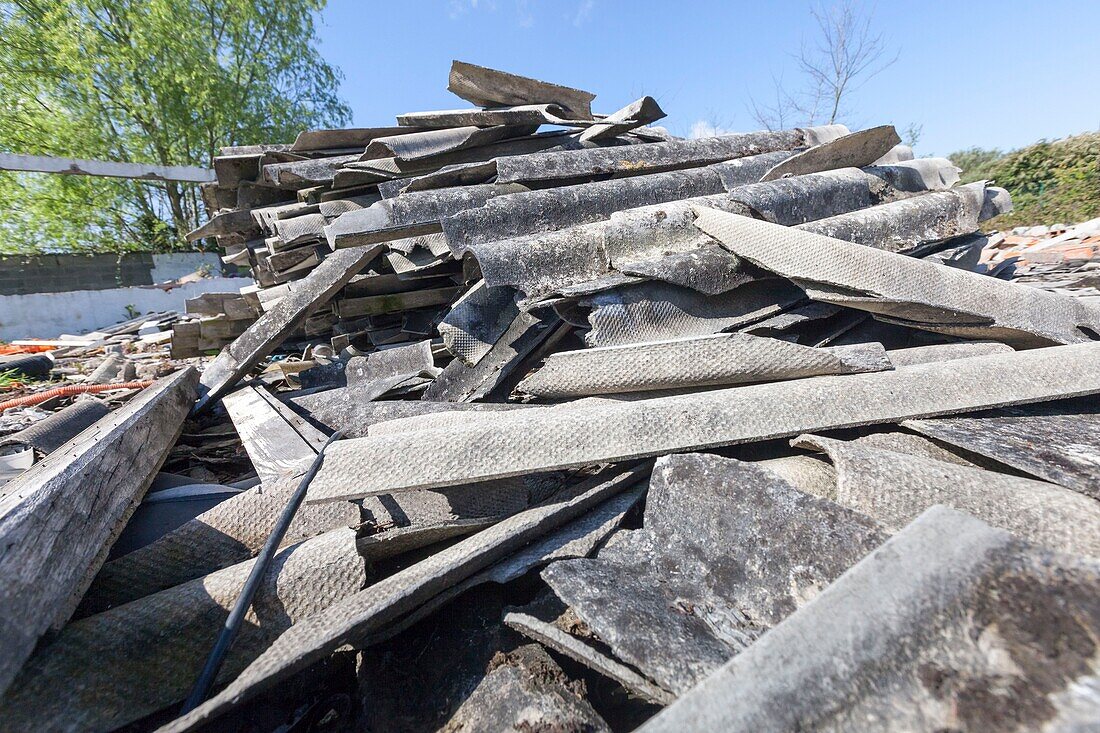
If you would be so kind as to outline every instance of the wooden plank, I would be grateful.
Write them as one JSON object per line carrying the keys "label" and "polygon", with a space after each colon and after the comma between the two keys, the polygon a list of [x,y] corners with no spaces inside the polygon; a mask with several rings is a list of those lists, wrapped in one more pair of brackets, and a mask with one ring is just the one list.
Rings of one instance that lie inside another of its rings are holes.
{"label": "wooden plank", "polygon": [[222,351],[203,373],[199,386],[200,397],[194,409],[199,412],[221,396],[275,349],[316,310],[328,303],[332,296],[382,251],[383,245],[370,245],[338,251],[330,255],[233,342]]}
{"label": "wooden plank", "polygon": [[6,496],[0,500],[0,595],[0,695],[6,690],[42,635],[60,628],[70,617],[162,463],[179,433],[195,392],[196,372],[189,368],[161,380],[110,415],[85,430],[8,485]]}
{"label": "wooden plank", "polygon": [[393,313],[451,303],[464,291],[464,287],[447,287],[427,290],[418,290],[402,293],[344,299],[336,302],[337,312],[341,318],[355,318]]}
{"label": "wooden plank", "polygon": [[[223,397],[223,403],[261,480],[266,483],[300,470],[301,462],[316,455],[326,437],[269,394],[265,388],[247,385]],[[272,404],[277,402],[281,409]]]}
{"label": "wooden plank", "polygon": [[58,157],[0,153],[0,170],[20,171],[119,178],[203,183],[214,182],[216,178],[214,170],[193,166],[167,166],[142,163],[127,163]]}

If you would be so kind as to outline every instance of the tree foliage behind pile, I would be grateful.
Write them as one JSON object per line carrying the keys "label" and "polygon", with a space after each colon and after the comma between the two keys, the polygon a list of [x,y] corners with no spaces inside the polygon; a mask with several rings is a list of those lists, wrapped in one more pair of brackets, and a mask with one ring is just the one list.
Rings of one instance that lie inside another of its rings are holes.
{"label": "tree foliage behind pile", "polygon": [[992,180],[1010,192],[1014,203],[1013,211],[990,222],[988,228],[1003,228],[1012,226],[1061,223],[1069,225],[1100,216],[1100,133],[1090,133],[1051,142],[1044,141],[1003,155],[1000,151],[974,148],[948,156],[963,170],[963,181]]}
{"label": "tree foliage behind pile", "polygon": [[[291,140],[300,129],[345,124],[351,112],[336,94],[341,75],[318,55],[314,21],[325,0],[14,0],[0,5],[0,150],[28,154],[208,167],[220,146]],[[83,251],[169,250],[186,246],[181,236],[199,224],[203,208],[196,185],[36,174],[0,173],[0,253]]]}

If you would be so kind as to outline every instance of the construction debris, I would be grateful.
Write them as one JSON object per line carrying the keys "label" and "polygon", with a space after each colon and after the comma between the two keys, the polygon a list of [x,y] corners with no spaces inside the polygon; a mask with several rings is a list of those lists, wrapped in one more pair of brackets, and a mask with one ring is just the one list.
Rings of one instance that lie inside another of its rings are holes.
{"label": "construction debris", "polygon": [[[1096,702],[1090,699],[1089,677],[1096,673],[1089,646],[1054,647],[1067,637],[1091,637],[1097,632],[1096,596],[1100,581],[1096,561],[1053,555],[967,516],[937,506],[874,551],[804,607],[730,661],[645,726],[642,731],[720,730],[741,731],[842,730],[873,720],[902,729],[958,727],[963,730],[1064,728],[1087,727],[1096,721]],[[1048,628],[1050,635],[1038,640],[1028,629]]]}
{"label": "construction debris", "polygon": [[[185,314],[151,314],[90,334],[13,345],[0,365],[14,392],[0,407],[0,640],[0,730],[257,731],[460,730],[1083,730],[1100,717],[1095,691],[1100,585],[1100,307],[1093,269],[1097,222],[1007,233],[981,232],[983,222],[1012,208],[1006,192],[984,182],[959,185],[959,169],[943,158],[915,159],[890,125],[851,132],[841,124],[680,140],[654,124],[666,114],[651,96],[602,115],[592,93],[456,61],[447,87],[474,108],[400,113],[395,127],[303,131],[294,142],[224,148],[203,191],[211,219],[194,233],[254,277],[239,293],[209,293],[188,301]],[[253,598],[208,700],[197,680],[232,609]]]}
{"label": "construction debris", "polygon": [[0,539],[5,551],[0,557],[3,643],[0,666],[0,691],[6,689],[42,634],[60,629],[72,613],[105,559],[110,547],[151,482],[181,430],[183,418],[192,403],[198,374],[187,368],[164,379],[115,412],[98,421],[5,487],[5,496],[0,501]]}

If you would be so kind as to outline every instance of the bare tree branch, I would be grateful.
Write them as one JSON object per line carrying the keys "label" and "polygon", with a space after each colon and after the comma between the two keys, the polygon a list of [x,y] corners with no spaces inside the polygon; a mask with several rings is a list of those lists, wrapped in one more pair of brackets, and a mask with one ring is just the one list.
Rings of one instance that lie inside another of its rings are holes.
{"label": "bare tree branch", "polygon": [[847,93],[854,91],[895,62],[899,56],[887,57],[887,50],[883,35],[873,31],[874,7],[864,10],[857,0],[843,0],[829,6],[822,4],[810,9],[818,27],[819,38],[816,46],[809,51],[804,45],[799,57],[799,68],[811,79],[811,87],[817,98],[826,100],[829,111],[826,123],[835,123],[842,111],[842,103]]}
{"label": "bare tree branch", "polygon": [[750,98],[750,112],[757,123],[768,129],[778,129],[798,121],[806,125],[835,123],[846,111],[844,105],[850,94],[898,60],[898,55],[889,56],[884,35],[874,31],[874,6],[866,6],[859,0],[838,0],[830,5],[820,0],[809,8],[816,26],[814,42],[804,43],[794,59],[804,83],[792,92],[780,80],[773,79],[775,102],[764,104]]}

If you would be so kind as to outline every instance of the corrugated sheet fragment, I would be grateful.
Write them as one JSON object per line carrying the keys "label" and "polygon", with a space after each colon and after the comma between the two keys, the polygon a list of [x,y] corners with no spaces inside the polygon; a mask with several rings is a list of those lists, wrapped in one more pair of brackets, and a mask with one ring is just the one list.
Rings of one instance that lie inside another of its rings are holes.
{"label": "corrugated sheet fragment", "polygon": [[869,445],[805,435],[791,442],[795,446],[819,451],[827,455],[838,475],[835,501],[874,518],[892,531],[899,530],[931,506],[941,504],[972,515],[992,525],[1006,529],[1030,541],[1063,552],[1100,557],[1100,504],[1088,497],[1053,484],[881,449]]}
{"label": "corrugated sheet fragment", "polygon": [[1061,485],[1100,501],[1100,405],[1091,397],[1068,402],[1000,409],[980,414],[939,419],[907,421],[904,426],[943,443],[989,458],[1035,477]]}
{"label": "corrugated sheet fragment", "polygon": [[656,143],[626,148],[603,148],[595,150],[551,152],[521,157],[502,157],[497,160],[498,182],[568,181],[595,176],[633,176],[711,164],[739,158],[784,150],[788,151],[834,138],[847,133],[847,128],[838,125],[815,128],[768,131]]}
{"label": "corrugated sheet fragment", "polygon": [[888,537],[872,520],[832,502],[803,494],[770,472],[751,463],[702,454],[666,456],[657,461],[650,482],[643,528],[628,533],[623,540],[599,552],[596,558],[552,563],[541,575],[551,588],[619,658],[676,695],[687,691],[785,617],[808,602],[837,577]]}
{"label": "corrugated sheet fragment", "polygon": [[819,349],[740,333],[726,333],[707,336],[553,353],[539,369],[520,383],[516,390],[526,394],[551,399],[591,395],[742,384],[824,375],[876,371],[893,368],[880,343]]}
{"label": "corrugated sheet fragment", "polygon": [[[1097,615],[1091,609],[1100,590],[1100,567],[1097,563],[1042,551],[964,514],[936,506],[871,554],[818,596],[639,729],[645,733],[702,730],[767,733],[796,730],[841,731],[887,722],[894,729],[941,729],[984,730],[995,720],[1022,729],[1075,730],[1095,719],[1095,661],[1089,646],[1063,645],[1066,638],[1094,638],[1100,631]],[[1033,630],[1041,628],[1048,631],[1038,640]]]}
{"label": "corrugated sheet fragment", "polygon": [[701,211],[695,224],[738,256],[800,284],[813,299],[864,310],[914,327],[948,334],[998,340],[1023,347],[1089,341],[1100,336],[1100,309],[1077,299],[827,237],[711,210]]}
{"label": "corrugated sheet fragment", "polygon": [[[426,433],[340,441],[331,447],[306,501],[324,501],[465,482],[754,441],[840,427],[893,422],[1004,405],[1043,401],[1100,392],[1100,344],[1081,344],[918,365],[884,372],[820,377],[642,400],[521,410],[499,416],[492,427],[478,425],[439,432],[440,441],[427,457],[418,448]],[[344,493],[352,479],[360,489]]]}

